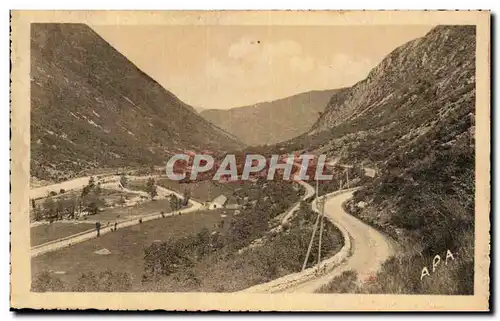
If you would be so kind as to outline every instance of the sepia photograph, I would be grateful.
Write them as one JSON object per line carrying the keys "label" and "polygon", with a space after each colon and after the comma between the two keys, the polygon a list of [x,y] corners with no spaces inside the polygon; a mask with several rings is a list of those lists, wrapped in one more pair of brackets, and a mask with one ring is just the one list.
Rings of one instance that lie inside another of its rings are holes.
{"label": "sepia photograph", "polygon": [[490,254],[490,13],[486,11],[439,12],[237,11],[142,11],[11,11],[12,100],[11,307],[45,309],[176,310],[277,311],[488,310]]}

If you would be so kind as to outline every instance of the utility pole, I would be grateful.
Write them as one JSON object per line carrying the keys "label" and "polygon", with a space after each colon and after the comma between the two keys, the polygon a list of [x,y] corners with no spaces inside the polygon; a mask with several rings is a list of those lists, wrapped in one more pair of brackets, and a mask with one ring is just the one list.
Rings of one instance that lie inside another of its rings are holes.
{"label": "utility pole", "polygon": [[348,174],[349,168],[346,168],[347,183],[347,189],[349,189],[349,175]]}
{"label": "utility pole", "polygon": [[319,222],[320,214],[318,214],[317,219],[316,219],[312,234],[308,248],[305,259],[303,263],[302,270],[303,271],[306,267],[310,253],[311,251],[314,238],[317,228]]}
{"label": "utility pole", "polygon": [[[318,250],[318,268],[321,261],[321,248],[323,229],[323,206],[323,202],[322,197],[320,197],[317,193],[318,211],[319,209],[320,223],[319,241]],[[318,185],[318,180],[317,182],[317,187]]]}
{"label": "utility pole", "polygon": [[320,213],[319,212],[320,220],[320,229],[319,236],[318,255],[318,270],[320,265],[321,259],[321,252],[322,238],[324,222],[324,201],[323,197],[319,198],[318,199],[318,205]]}
{"label": "utility pole", "polygon": [[313,230],[309,244],[305,259],[303,263],[302,272],[306,267],[308,260],[312,247],[319,222],[320,224],[319,238],[318,253],[318,261],[317,266],[319,270],[321,259],[321,251],[322,237],[324,225],[324,198],[319,196],[319,185],[317,180],[316,182],[316,199],[318,210],[318,214],[314,225]]}
{"label": "utility pole", "polygon": [[[302,266],[302,271],[305,269],[307,264],[308,260],[312,247],[314,239],[318,225],[320,217],[320,213],[318,213],[313,229],[313,230],[306,255],[305,259]],[[318,202],[319,201],[318,194],[319,189],[318,180],[316,180],[316,202]]]}

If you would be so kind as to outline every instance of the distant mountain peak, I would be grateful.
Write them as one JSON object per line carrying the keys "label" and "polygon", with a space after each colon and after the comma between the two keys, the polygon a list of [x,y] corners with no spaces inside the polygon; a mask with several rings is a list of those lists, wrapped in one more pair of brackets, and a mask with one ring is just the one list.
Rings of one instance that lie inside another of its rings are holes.
{"label": "distant mountain peak", "polygon": [[258,145],[273,144],[290,139],[307,131],[318,118],[318,112],[322,112],[330,98],[337,90],[325,90],[323,91],[315,90],[267,102],[256,103],[252,105],[233,108],[226,110],[219,110],[215,109],[203,110],[200,114],[206,119],[236,136],[240,140],[249,145]]}

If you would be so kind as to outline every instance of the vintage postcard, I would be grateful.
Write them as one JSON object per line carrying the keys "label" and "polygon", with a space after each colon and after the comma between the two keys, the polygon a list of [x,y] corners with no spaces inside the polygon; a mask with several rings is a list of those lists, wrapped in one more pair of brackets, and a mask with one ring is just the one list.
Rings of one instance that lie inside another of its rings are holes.
{"label": "vintage postcard", "polygon": [[11,11],[11,111],[12,123],[11,202],[11,304],[12,308],[210,311],[489,311],[490,278],[490,12],[484,11],[107,11]]}

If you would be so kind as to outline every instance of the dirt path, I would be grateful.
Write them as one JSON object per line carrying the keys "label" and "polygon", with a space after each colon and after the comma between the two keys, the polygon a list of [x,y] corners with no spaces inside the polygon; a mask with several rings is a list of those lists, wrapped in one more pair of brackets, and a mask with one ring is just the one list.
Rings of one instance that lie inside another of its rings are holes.
{"label": "dirt path", "polygon": [[[301,201],[304,201],[311,197],[315,194],[315,190],[314,189],[311,185],[306,182],[302,181],[295,181],[299,184],[305,189],[305,193],[303,197],[302,196]],[[288,222],[292,217],[294,213],[298,210],[300,206],[300,202],[299,201],[296,205],[289,210],[282,220],[282,225]]]}
{"label": "dirt path", "polygon": [[345,212],[342,207],[342,203],[352,197],[352,192],[348,192],[329,199],[325,204],[325,215],[332,221],[345,229],[350,237],[351,246],[350,255],[346,260],[330,271],[312,279],[287,289],[283,292],[313,292],[317,290],[322,286],[327,284],[335,277],[348,270],[353,270],[357,271],[360,282],[366,281],[370,276],[374,276],[379,269],[382,263],[394,253],[394,244],[392,239],[354,217]]}
{"label": "dirt path", "polygon": [[[45,243],[31,248],[31,257],[33,257],[49,252],[53,251],[95,238],[96,238],[96,230],[91,230],[80,233],[56,240]],[[157,213],[135,218],[130,220],[119,223],[117,227],[119,229],[129,227],[135,225],[140,224],[139,219],[144,222],[174,215],[188,213],[200,210],[202,204],[190,201],[190,207],[181,210],[163,214]],[[100,232],[101,236],[112,231],[113,224],[101,227]]]}
{"label": "dirt path", "polygon": [[[48,252],[54,251],[78,243],[95,238],[96,236],[96,231],[92,229],[56,240],[50,241],[46,243],[32,247],[31,252],[32,257]],[[197,201],[189,200],[189,207],[181,210],[163,214],[159,213],[151,214],[143,216],[138,216],[132,219],[118,223],[118,228],[123,228],[139,224],[139,218],[144,222],[169,216],[197,211],[201,209],[203,205]],[[50,191],[59,188],[64,188],[68,190],[80,188],[88,184],[89,176],[76,179],[31,190],[30,198],[38,195],[45,196]],[[157,186],[158,197],[164,198],[174,194],[182,199],[184,196],[177,192],[169,190],[161,186]],[[106,178],[103,186],[112,187],[118,184],[119,176],[111,176]],[[106,226],[102,226],[100,230],[100,236],[112,231],[113,224]],[[147,195],[146,192],[126,190],[134,193]],[[134,176],[133,179],[137,179],[145,177]]]}
{"label": "dirt path", "polygon": [[[49,192],[53,191],[57,193],[62,189],[68,191],[76,189],[82,188],[87,185],[91,176],[84,176],[86,177],[81,177],[59,183],[53,184],[31,189],[30,192],[30,199],[35,199],[47,196]],[[108,176],[102,179],[105,183],[117,181],[119,180],[119,176],[115,175],[111,176]]]}
{"label": "dirt path", "polygon": [[[121,176],[117,175],[110,175],[104,176],[98,180],[96,175],[92,176],[85,176],[54,184],[39,187],[30,189],[30,199],[35,199],[45,197],[52,191],[58,193],[62,189],[69,191],[82,188],[88,184],[90,178],[93,177],[96,179],[96,182],[101,182],[102,187],[111,187],[116,186],[119,182]],[[127,175],[127,179],[131,181],[141,179],[147,179],[151,177],[156,178],[161,176],[157,175],[149,175],[141,176]]]}
{"label": "dirt path", "polygon": [[322,286],[329,283],[334,277],[339,275],[343,272],[351,269],[357,271],[359,280],[363,281],[376,273],[384,261],[394,253],[394,244],[392,240],[365,223],[346,213],[342,207],[342,203],[352,197],[353,190],[329,194],[325,203],[325,214],[329,220],[339,228],[345,239],[345,245],[336,255],[322,262],[320,269],[323,273],[318,273],[316,267],[310,268],[298,273],[291,274],[273,281],[246,289],[244,292],[271,293],[284,292],[288,293],[297,292],[313,293]]}

